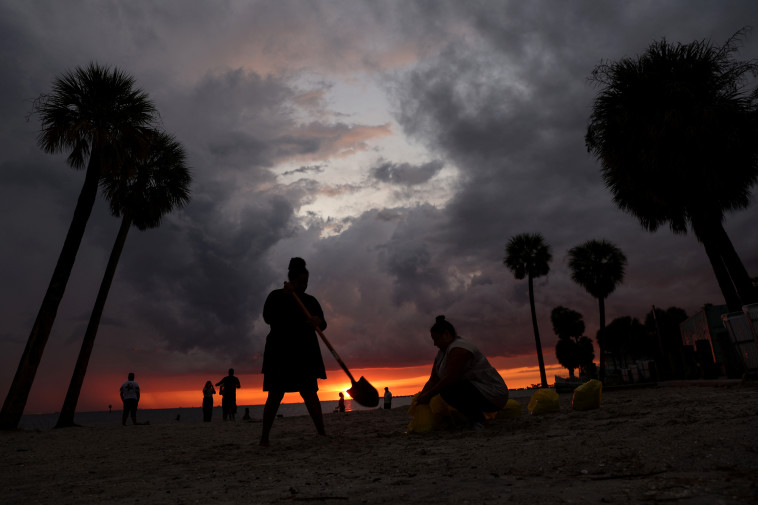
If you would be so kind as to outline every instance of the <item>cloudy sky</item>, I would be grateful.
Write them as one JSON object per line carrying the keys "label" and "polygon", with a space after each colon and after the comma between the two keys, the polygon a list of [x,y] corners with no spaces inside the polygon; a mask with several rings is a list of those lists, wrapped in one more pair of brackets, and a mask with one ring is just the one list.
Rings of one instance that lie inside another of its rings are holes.
{"label": "cloudy sky", "polygon": [[[348,365],[371,380],[393,369],[424,375],[435,353],[427,332],[437,314],[443,314],[504,369],[530,367],[529,381],[538,382],[526,282],[515,280],[502,263],[507,238],[522,232],[541,232],[554,251],[550,274],[536,282],[537,308],[546,361],[555,364],[550,309],[561,304],[583,313],[591,337],[598,328],[597,302],[569,279],[567,249],[590,239],[610,239],[626,253],[629,263],[625,281],[607,301],[608,320],[625,315],[643,318],[651,306],[680,306],[689,313],[722,300],[703,249],[691,235],[675,236],[665,229],[651,235],[614,206],[583,140],[596,88],[587,79],[598,63],[640,53],[655,39],[685,42],[706,38],[720,44],[745,25],[758,24],[756,1],[390,1],[386,0],[274,1],[3,1],[0,5],[0,269],[0,396],[6,394],[70,223],[84,174],[65,165],[65,155],[46,155],[35,145],[40,123],[31,113],[32,103],[63,72],[93,62],[115,66],[133,76],[158,106],[164,127],[185,146],[194,179],[191,204],[167,217],[159,229],[130,232],[107,304],[81,402],[84,408],[101,407],[105,393],[113,396],[127,371],[135,371],[147,390],[166,391],[162,406],[171,402],[170,390],[200,390],[205,379],[220,379],[231,365],[253,390],[268,328],[260,317],[265,296],[284,281],[290,256],[304,257],[312,274],[309,291],[322,302],[329,325],[327,335]],[[94,209],[31,395],[28,412],[59,409],[119,223],[100,198]],[[758,240],[755,206],[727,217],[726,227],[751,274],[758,273]],[[738,55],[743,59],[758,58],[758,32],[751,33]],[[332,358],[324,353],[330,375],[344,381]]]}

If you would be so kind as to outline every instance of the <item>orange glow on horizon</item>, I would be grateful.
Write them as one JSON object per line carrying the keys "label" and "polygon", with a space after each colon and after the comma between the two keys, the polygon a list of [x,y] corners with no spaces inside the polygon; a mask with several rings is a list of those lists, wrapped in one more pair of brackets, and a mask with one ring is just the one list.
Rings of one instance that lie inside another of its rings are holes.
{"label": "orange glow on horizon", "polygon": [[[166,376],[138,368],[133,369],[141,389],[140,409],[164,409],[201,407],[202,401],[202,388],[207,380],[217,383],[225,374],[210,374],[206,372]],[[394,397],[411,396],[421,390],[428,379],[432,362],[423,365],[406,367],[388,367],[350,370],[357,381],[363,376],[383,396],[384,388],[388,386]],[[120,410],[122,406],[118,391],[126,376],[122,372],[107,371],[87,375],[77,407],[78,412],[108,411],[109,404],[115,410]],[[527,355],[514,357],[492,357],[488,360],[500,372],[510,389],[526,388],[540,381],[536,357]],[[39,414],[60,412],[68,381],[57,381],[53,379],[35,384],[24,414]],[[246,373],[239,367],[237,375],[241,382],[241,388],[237,390],[237,402],[239,406],[263,405],[268,394],[262,390],[263,375],[259,373]],[[327,370],[327,379],[319,382],[319,396],[322,401],[338,400],[338,393],[343,391],[349,399],[347,391],[351,386],[349,379],[340,368]],[[547,379],[551,385],[554,381],[554,375],[567,376],[567,371],[556,363],[547,361],[546,365]],[[301,403],[303,399],[296,393],[287,393],[283,403]],[[214,405],[221,406],[221,397],[217,394],[214,398]]]}
{"label": "orange glow on horizon", "polygon": [[[201,388],[208,379],[207,375],[192,375],[172,377],[158,377],[143,372],[137,377],[142,393],[140,403],[141,409],[187,408],[200,407],[202,402]],[[428,379],[432,367],[428,365],[392,368],[376,368],[350,370],[357,381],[364,376],[377,390],[381,398],[387,386],[395,397],[411,396],[421,390]],[[538,367],[529,365],[534,359],[530,357],[506,358],[497,357],[489,359],[502,375],[510,389],[523,389],[540,382]],[[123,380],[120,376],[116,379],[103,378],[90,382],[92,388],[85,387],[78,411],[105,411],[110,403],[114,409],[122,408],[117,389]],[[267,395],[262,389],[263,375],[258,373],[254,374],[237,373],[242,387],[237,390],[237,402],[239,406],[260,405],[265,403]],[[337,400],[339,392],[345,393],[345,398],[351,398],[347,392],[352,384],[341,369],[327,371],[327,379],[319,382],[319,396],[322,401]],[[568,376],[567,371],[556,363],[545,363],[548,382],[552,384],[554,375]],[[296,393],[287,393],[282,403],[300,403],[303,399]],[[214,405],[221,406],[221,397],[217,393],[214,397]],[[56,412],[57,406],[53,405],[43,411]],[[214,383],[222,377],[213,377]],[[188,383],[195,387],[188,388]]]}

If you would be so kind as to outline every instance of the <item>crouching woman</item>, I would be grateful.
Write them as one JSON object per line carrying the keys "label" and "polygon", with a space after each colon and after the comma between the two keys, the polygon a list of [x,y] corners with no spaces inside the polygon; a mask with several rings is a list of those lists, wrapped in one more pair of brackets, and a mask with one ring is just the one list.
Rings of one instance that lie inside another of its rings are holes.
{"label": "crouching woman", "polygon": [[457,335],[454,326],[441,315],[437,317],[430,331],[434,346],[439,348],[429,379],[416,399],[419,404],[428,403],[435,395],[440,394],[443,400],[466,417],[472,429],[481,428],[485,420],[484,412],[496,412],[503,408],[508,400],[508,388],[502,377],[475,345]]}

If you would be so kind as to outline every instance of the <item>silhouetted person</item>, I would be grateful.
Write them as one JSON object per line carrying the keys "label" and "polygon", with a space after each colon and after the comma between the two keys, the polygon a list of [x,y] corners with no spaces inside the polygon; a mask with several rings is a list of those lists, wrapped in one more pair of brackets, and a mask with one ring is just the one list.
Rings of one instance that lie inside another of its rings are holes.
{"label": "silhouetted person", "polygon": [[112,405],[110,404],[108,405],[109,413],[113,412],[112,411]]}
{"label": "silhouetted person", "polygon": [[391,409],[392,394],[389,390],[387,386],[383,389],[385,390],[384,397],[384,409]]}
{"label": "silhouetted person", "polygon": [[253,420],[250,414],[249,408],[247,406],[245,409],[245,412],[242,419],[243,421],[252,422]]}
{"label": "silhouetted person", "polygon": [[338,407],[339,412],[345,412],[345,404],[344,395],[341,391],[339,394],[339,398]]}
{"label": "silhouetted person", "polygon": [[138,383],[134,381],[134,373],[128,373],[128,380],[121,385],[120,390],[120,395],[123,405],[122,425],[126,426],[126,420],[130,416],[134,425],[138,424],[136,419],[136,415],[138,404],[140,397],[140,389]]}
{"label": "silhouetted person", "polygon": [[485,420],[483,413],[500,411],[507,402],[509,394],[506,384],[496,369],[492,367],[486,358],[474,345],[457,335],[455,328],[442,316],[438,316],[430,331],[434,345],[439,348],[429,379],[416,399],[419,404],[428,403],[435,395],[440,394],[443,400],[463,414],[469,421],[471,429],[482,428]]}
{"label": "silhouetted person", "polygon": [[240,383],[238,378],[234,376],[234,369],[230,368],[228,371],[228,375],[219,381],[215,386],[220,386],[220,393],[222,397],[222,417],[224,421],[229,420],[234,422],[237,409],[236,398],[236,389],[241,388]]}
{"label": "silhouetted person", "polygon": [[[316,298],[305,293],[308,285],[309,273],[302,258],[291,258],[288,270],[288,280],[282,289],[272,291],[265,301],[263,313],[264,320],[271,328],[266,341],[262,371],[264,375],[263,390],[269,392],[264,409],[262,430],[260,445],[265,446],[269,445],[269,435],[280,404],[286,392],[299,392],[305,404],[319,434],[325,435],[321,405],[317,392],[318,388],[317,379],[326,379],[326,374],[317,336],[314,328],[325,329],[326,325],[322,309]],[[309,320],[295,299],[293,294],[297,295],[312,316]]]}
{"label": "silhouetted person", "polygon": [[203,411],[203,422],[211,422],[212,418],[213,408],[213,397],[216,393],[215,389],[212,382],[208,380],[205,385],[203,389],[203,401],[202,405]]}

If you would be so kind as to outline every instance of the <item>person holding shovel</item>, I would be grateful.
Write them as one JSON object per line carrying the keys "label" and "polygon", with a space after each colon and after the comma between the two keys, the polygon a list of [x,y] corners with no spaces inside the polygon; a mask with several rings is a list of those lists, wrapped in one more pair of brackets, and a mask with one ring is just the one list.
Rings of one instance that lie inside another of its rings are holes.
{"label": "person holding shovel", "polygon": [[[280,404],[286,392],[298,392],[303,400],[319,434],[325,435],[321,404],[317,393],[318,389],[317,379],[326,379],[326,372],[315,329],[324,330],[327,326],[321,306],[315,297],[305,293],[308,285],[309,274],[304,259],[295,257],[290,260],[288,271],[288,279],[283,288],[272,291],[264,302],[263,319],[270,327],[265,346],[262,371],[264,375],[263,388],[268,394],[264,409],[260,446],[269,446],[269,435]],[[298,299],[303,303],[310,315],[309,319],[298,303]]]}

